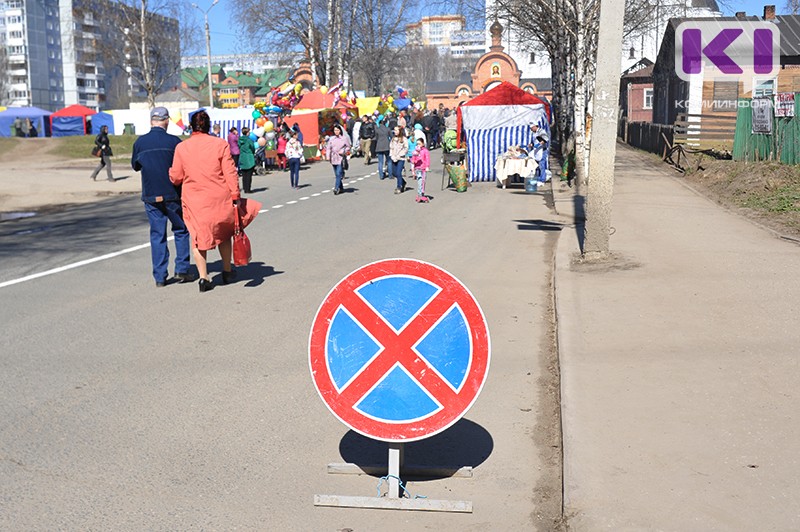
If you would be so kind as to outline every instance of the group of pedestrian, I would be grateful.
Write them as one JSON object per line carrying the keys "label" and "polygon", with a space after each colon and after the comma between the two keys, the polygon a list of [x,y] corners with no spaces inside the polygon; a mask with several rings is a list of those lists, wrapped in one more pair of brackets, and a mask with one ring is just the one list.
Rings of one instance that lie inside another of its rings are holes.
{"label": "group of pedestrian", "polygon": [[[412,167],[411,175],[417,180],[417,201],[427,203],[429,198],[425,193],[426,176],[430,166],[430,157],[422,123],[415,123],[412,136],[408,136],[406,129],[411,121],[402,113],[396,116],[390,112],[375,119],[367,115],[362,116],[360,120],[350,119],[345,127],[338,123],[333,126],[333,133],[323,145],[326,159],[331,163],[334,173],[334,194],[338,195],[342,190],[342,180],[350,156],[360,154],[365,158],[365,164],[370,164],[373,150],[377,160],[379,180],[394,178],[396,183],[395,194],[402,194],[407,188],[406,171],[406,162]],[[354,150],[350,139],[357,137],[359,141],[358,148]]]}
{"label": "group of pedestrian", "polygon": [[[194,282],[198,277],[190,272],[190,252],[194,258],[199,275],[199,292],[206,292],[215,288],[208,274],[207,255],[208,250],[218,249],[222,260],[222,283],[227,284],[235,280],[236,273],[232,268],[232,238],[235,227],[240,192],[236,166],[231,151],[231,135],[225,140],[209,134],[211,126],[209,115],[204,111],[195,112],[190,119],[192,135],[182,142],[179,138],[168,134],[169,112],[165,107],[156,107],[150,111],[151,131],[137,139],[133,147],[131,165],[134,170],[142,172],[142,197],[150,226],[152,272],[157,288],[167,285],[169,254],[167,243],[167,224],[171,224],[176,250],[174,278],[179,283]],[[242,161],[241,145],[236,141],[240,149],[239,161]],[[246,133],[244,127],[240,140]]]}

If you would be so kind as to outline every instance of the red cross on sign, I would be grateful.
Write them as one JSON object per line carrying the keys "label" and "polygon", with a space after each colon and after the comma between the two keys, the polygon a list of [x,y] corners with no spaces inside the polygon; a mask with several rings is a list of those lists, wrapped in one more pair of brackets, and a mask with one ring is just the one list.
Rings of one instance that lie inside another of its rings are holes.
{"label": "red cross on sign", "polygon": [[414,441],[439,433],[460,419],[475,401],[485,381],[490,361],[490,342],[486,320],[479,305],[467,288],[448,272],[431,264],[411,259],[389,259],[366,265],[349,274],[333,288],[320,306],[312,326],[309,344],[309,359],[313,381],[322,399],[334,415],[354,431],[375,439],[392,442]]}

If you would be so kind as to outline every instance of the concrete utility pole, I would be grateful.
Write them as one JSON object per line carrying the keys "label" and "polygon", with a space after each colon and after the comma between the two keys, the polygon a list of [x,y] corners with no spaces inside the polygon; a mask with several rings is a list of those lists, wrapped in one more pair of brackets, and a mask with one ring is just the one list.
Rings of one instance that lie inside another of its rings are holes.
{"label": "concrete utility pole", "polygon": [[623,21],[625,10],[625,0],[601,0],[599,23],[597,62],[593,110],[594,110],[593,127],[598,134],[592,135],[587,192],[586,218],[584,248],[584,257],[588,259],[605,259],[609,254],[609,238],[614,176],[614,167],[619,98],[620,62],[623,32]]}

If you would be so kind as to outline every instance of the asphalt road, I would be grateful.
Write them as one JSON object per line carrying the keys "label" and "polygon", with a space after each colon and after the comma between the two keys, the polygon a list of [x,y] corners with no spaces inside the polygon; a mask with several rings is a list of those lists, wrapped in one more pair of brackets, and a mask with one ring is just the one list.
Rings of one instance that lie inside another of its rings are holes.
{"label": "asphalt road", "polygon": [[[558,228],[542,194],[525,195],[521,188],[499,190],[492,184],[477,184],[464,194],[439,190],[440,166],[436,165],[428,183],[431,204],[415,204],[413,191],[394,196],[394,182],[377,180],[376,167],[354,160],[344,195],[333,196],[331,168],[323,162],[301,172],[302,190],[291,191],[287,173],[255,178],[256,197],[267,209],[248,229],[255,255],[251,265],[239,269],[239,282],[200,295],[195,283],[156,289],[151,274],[146,218],[138,196],[121,197],[0,225],[0,530],[344,530],[509,530],[550,528],[560,506],[560,465],[552,462],[552,440],[542,436],[552,424],[546,398],[551,259]],[[380,463],[386,461],[386,445],[355,435],[330,414],[313,387],[308,367],[308,335],[316,310],[330,289],[347,274],[366,263],[390,257],[413,257],[443,267],[466,284],[481,305],[489,325],[493,351],[488,380],[478,401],[460,422],[438,436],[406,446],[407,464],[475,467],[474,478],[439,478],[409,482],[410,493],[431,498],[473,501],[473,514],[449,514],[313,507],[313,494],[375,496],[376,477],[328,475],[328,462]],[[211,251],[211,271],[219,284],[220,259]],[[22,282],[13,281],[51,270],[60,271]],[[97,257],[137,248],[100,261]]]}

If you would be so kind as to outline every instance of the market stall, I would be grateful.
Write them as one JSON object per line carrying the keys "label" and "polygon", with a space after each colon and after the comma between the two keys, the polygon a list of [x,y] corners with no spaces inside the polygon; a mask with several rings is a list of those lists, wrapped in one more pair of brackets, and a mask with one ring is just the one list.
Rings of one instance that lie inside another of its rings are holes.
{"label": "market stall", "polygon": [[[539,98],[522,90],[510,83],[504,82],[496,87],[476,97],[458,108],[458,145],[465,141],[467,148],[469,177],[470,181],[492,181],[496,179],[496,166],[498,158],[512,146],[526,146],[532,141],[533,135],[530,126],[537,123],[549,136],[550,109],[548,104]],[[544,153],[545,162],[549,153]],[[463,129],[465,139],[460,135]]]}
{"label": "market stall", "polygon": [[319,146],[320,137],[329,134],[334,123],[344,124],[345,120],[343,116],[347,111],[354,110],[355,106],[342,99],[338,98],[335,94],[328,93],[317,89],[306,94],[302,97],[285,121],[289,126],[298,125],[303,134],[303,145],[308,146]]}
{"label": "market stall", "polygon": [[49,121],[45,119],[53,113],[34,107],[9,107],[4,111],[0,112],[0,137],[8,137],[12,136],[12,127],[17,119],[24,120],[29,120],[31,125],[35,127],[38,137],[42,137],[49,136],[50,130],[50,126]]}
{"label": "market stall", "polygon": [[66,107],[55,112],[48,117],[51,125],[52,137],[76,136],[85,135],[89,132],[87,128],[87,118],[97,114],[94,110],[78,104],[74,104]]}

